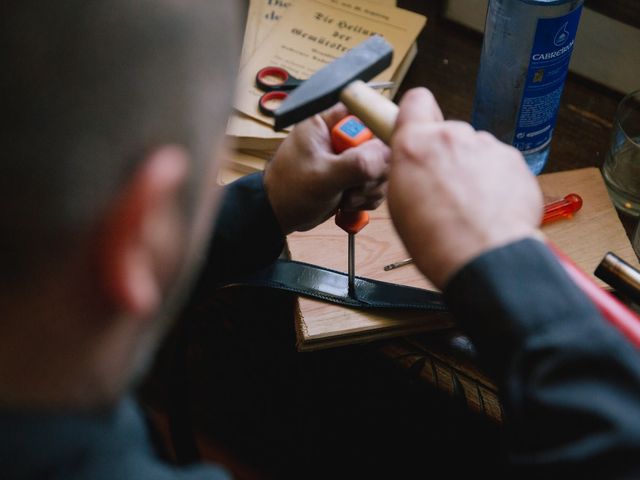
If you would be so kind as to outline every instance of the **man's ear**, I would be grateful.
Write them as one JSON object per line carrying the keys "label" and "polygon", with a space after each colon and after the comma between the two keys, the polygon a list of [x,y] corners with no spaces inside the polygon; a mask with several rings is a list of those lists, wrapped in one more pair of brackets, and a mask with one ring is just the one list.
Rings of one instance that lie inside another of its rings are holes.
{"label": "man's ear", "polygon": [[183,190],[187,186],[189,158],[185,150],[176,146],[164,146],[147,155],[141,165],[114,201],[102,225],[98,259],[100,266],[99,280],[110,307],[116,310],[142,319],[149,318],[160,307],[165,290],[175,278],[180,267],[186,246],[185,210],[183,206]]}

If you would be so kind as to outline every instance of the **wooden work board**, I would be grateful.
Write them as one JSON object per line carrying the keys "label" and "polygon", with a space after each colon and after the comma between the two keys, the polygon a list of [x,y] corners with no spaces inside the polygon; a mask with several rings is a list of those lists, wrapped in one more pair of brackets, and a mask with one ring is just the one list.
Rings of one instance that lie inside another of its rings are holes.
{"label": "wooden work board", "polygon": [[[583,207],[572,219],[558,221],[544,227],[543,232],[583,270],[591,275],[607,252],[611,251],[636,267],[638,262],[617,214],[609,198],[599,170],[594,167],[538,176],[546,201],[562,198],[569,193],[576,193],[583,198]],[[447,314],[400,311],[369,311],[352,309],[308,298],[299,298],[296,318],[297,346],[300,351],[313,350],[420,332],[437,330],[453,326],[453,319]],[[429,289],[434,288],[412,264],[387,272],[382,269],[385,265],[405,259],[408,255],[394,229],[387,209],[385,205],[370,214],[370,224],[356,236],[356,275],[389,282]],[[347,269],[347,235],[331,219],[311,231],[293,234],[288,237],[288,245],[292,259],[343,271]],[[605,286],[603,282],[597,280],[600,285]]]}

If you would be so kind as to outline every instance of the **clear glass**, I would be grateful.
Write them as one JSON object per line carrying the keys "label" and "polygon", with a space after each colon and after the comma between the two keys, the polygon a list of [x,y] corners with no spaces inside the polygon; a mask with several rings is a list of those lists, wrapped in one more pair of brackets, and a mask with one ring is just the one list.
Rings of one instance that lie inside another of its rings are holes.
{"label": "clear glass", "polygon": [[605,158],[603,166],[603,175],[611,198],[617,208],[622,211],[635,217],[640,216],[640,89],[629,94],[620,102],[615,116],[611,143]]}

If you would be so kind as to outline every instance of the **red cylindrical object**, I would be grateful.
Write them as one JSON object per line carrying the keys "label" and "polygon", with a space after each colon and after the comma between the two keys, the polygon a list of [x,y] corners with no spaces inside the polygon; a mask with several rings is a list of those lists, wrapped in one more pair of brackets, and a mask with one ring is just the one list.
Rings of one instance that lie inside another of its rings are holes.
{"label": "red cylindrical object", "polygon": [[586,274],[575,265],[572,260],[551,243],[547,242],[548,245],[554,253],[565,270],[576,284],[590,299],[595,305],[601,313],[609,322],[620,330],[636,347],[640,348],[640,317],[625,305],[612,295],[601,288]]}
{"label": "red cylindrical object", "polygon": [[341,210],[336,213],[335,222],[338,226],[348,233],[354,235],[356,234],[369,223],[369,214],[365,211],[345,211]]}
{"label": "red cylindrical object", "polygon": [[581,208],[583,204],[582,198],[579,195],[572,193],[567,195],[562,199],[549,203],[544,206],[544,213],[542,223],[544,225],[560,218],[569,218]]}
{"label": "red cylindrical object", "polygon": [[[335,153],[341,153],[346,149],[355,147],[373,138],[373,133],[356,117],[352,115],[348,115],[335,125],[331,131],[331,135],[332,145]],[[363,211],[355,211],[347,212],[340,210],[335,217],[335,223],[341,228],[348,233],[354,235],[356,234],[369,223],[369,216],[367,212]]]}

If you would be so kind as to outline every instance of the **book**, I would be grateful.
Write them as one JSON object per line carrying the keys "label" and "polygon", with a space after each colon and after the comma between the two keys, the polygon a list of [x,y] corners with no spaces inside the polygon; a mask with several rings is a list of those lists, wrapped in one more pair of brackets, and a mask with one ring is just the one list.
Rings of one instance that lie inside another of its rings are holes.
{"label": "book", "polygon": [[336,0],[296,0],[239,72],[238,89],[234,106],[240,112],[269,126],[273,126],[273,119],[261,113],[257,106],[263,92],[255,86],[255,74],[266,66],[276,66],[286,69],[292,76],[303,79],[308,78],[321,68],[374,34],[382,35],[394,48],[394,57],[390,67],[375,77],[374,81],[390,81],[426,23],[424,16],[398,8],[381,6],[358,0],[343,3]]}
{"label": "book", "polygon": [[[235,113],[230,118],[227,127],[227,134],[234,149],[246,155],[265,160],[269,160],[275,153],[280,144],[287,135],[280,132],[276,132],[260,123],[253,120],[249,117],[239,113]],[[395,96],[406,74],[417,54],[417,46],[414,44],[408,51],[393,78],[394,86],[388,92],[388,96],[391,98]],[[262,162],[262,168],[264,168],[264,162]]]}
{"label": "book", "polygon": [[[292,1],[250,0],[248,9],[240,63],[241,68],[246,64],[258,47],[280,19],[287,8],[291,5]],[[229,118],[226,133],[235,149],[265,150],[274,151],[286,136],[285,132],[276,132],[262,124],[254,121],[249,117],[238,112],[234,112]]]}
{"label": "book", "polygon": [[[260,158],[270,158],[287,134],[287,132],[276,132],[264,123],[258,122],[248,116],[236,111],[230,116],[227,126],[227,135],[235,149],[256,152],[261,151]],[[295,0],[286,1],[262,0],[251,0],[249,4],[240,65],[243,67],[276,26],[289,7],[294,4]],[[406,56],[400,68],[402,76],[394,76],[393,81],[397,84],[388,92],[391,97],[395,94],[410,64],[415,56],[418,48],[414,46]],[[368,0],[370,3],[390,7],[395,7],[395,0]]]}
{"label": "book", "polygon": [[[583,208],[571,219],[554,222],[542,228],[543,233],[601,286],[607,286],[591,274],[607,252],[612,251],[632,265],[638,267],[638,262],[629,240],[610,200],[599,170],[593,168],[542,175],[538,178],[546,199],[558,199],[569,193],[576,193],[583,197]],[[449,328],[455,325],[450,315],[419,312],[371,311],[351,309],[320,301],[301,297],[298,301],[296,317],[297,347],[300,351],[314,350]],[[382,269],[386,265],[409,257],[394,229],[385,205],[370,214],[370,224],[356,236],[356,275],[421,288],[434,289],[413,264],[387,272]],[[342,271],[347,270],[347,236],[331,219],[309,232],[297,233],[288,236],[288,248],[293,259]]]}
{"label": "book", "polygon": [[[229,118],[226,131],[228,140],[235,150],[251,157],[267,160],[271,158],[289,131],[276,132],[270,127],[271,119],[260,114],[257,108],[257,100],[262,93],[253,86],[255,72],[267,64],[284,66],[294,75],[305,78],[341,54],[333,51],[331,45],[307,45],[303,48],[292,49],[294,25],[298,28],[310,28],[314,35],[324,35],[328,38],[339,30],[357,29],[353,35],[340,34],[346,50],[366,39],[365,31],[373,32],[374,24],[394,46],[396,55],[393,65],[375,80],[391,80],[395,85],[382,93],[389,98],[395,96],[417,52],[415,39],[426,21],[426,17],[394,7],[396,1],[388,0],[341,2],[334,0],[292,0],[288,2],[275,2],[268,0],[252,0],[248,11],[239,82],[239,98],[245,96],[247,88],[254,96],[244,103],[246,109],[238,108]],[[338,26],[332,26],[332,21],[322,22],[326,25],[313,25],[315,14],[325,18],[334,14]],[[238,171],[247,172],[247,161],[233,167]],[[295,58],[296,55],[302,55],[304,59]],[[286,61],[294,61],[294,67]],[[296,69],[301,67],[303,74]],[[260,165],[254,161],[253,166]]]}
{"label": "book", "polygon": [[[266,159],[271,158],[288,133],[276,132],[272,129],[246,115],[236,112],[230,116],[227,126],[227,135],[234,148],[245,153]],[[418,52],[417,45],[413,44],[405,56],[391,80],[395,85],[385,92],[387,97],[391,98],[395,97],[400,86]]]}

